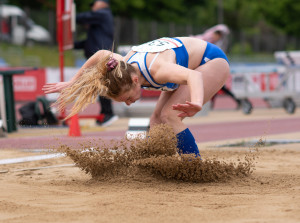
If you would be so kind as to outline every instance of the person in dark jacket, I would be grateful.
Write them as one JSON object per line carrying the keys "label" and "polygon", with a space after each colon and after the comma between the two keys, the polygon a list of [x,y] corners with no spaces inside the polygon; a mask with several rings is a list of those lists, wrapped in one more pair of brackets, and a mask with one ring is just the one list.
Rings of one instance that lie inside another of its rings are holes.
{"label": "person in dark jacket", "polygon": [[[82,25],[88,25],[87,39],[82,41],[75,42],[74,47],[76,49],[84,49],[84,52],[86,59],[90,58],[93,54],[99,50],[112,50],[113,41],[114,35],[114,24],[113,17],[112,13],[110,9],[109,0],[95,0],[90,3],[91,11],[79,13],[76,16],[76,23]],[[101,108],[100,114],[102,115],[103,119],[97,120],[97,124],[99,124],[102,126],[107,126],[111,124],[119,118],[114,114],[112,106],[112,100],[99,96]]]}

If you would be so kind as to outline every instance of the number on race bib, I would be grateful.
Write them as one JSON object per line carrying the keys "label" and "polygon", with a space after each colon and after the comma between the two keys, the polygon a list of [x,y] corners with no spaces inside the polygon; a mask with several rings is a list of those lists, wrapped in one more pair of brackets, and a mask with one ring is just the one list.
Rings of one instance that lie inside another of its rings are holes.
{"label": "number on race bib", "polygon": [[182,43],[175,39],[171,38],[163,38],[155,40],[143,44],[141,45],[132,47],[132,50],[138,52],[161,52],[169,49],[181,47],[182,45]]}

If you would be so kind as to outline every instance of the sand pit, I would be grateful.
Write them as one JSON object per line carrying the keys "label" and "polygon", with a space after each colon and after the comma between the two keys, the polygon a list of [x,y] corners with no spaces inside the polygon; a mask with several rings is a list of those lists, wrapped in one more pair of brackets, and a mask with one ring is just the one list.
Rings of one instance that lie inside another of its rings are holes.
{"label": "sand pit", "polygon": [[195,157],[195,154],[182,154],[177,148],[177,141],[176,136],[171,127],[166,125],[157,125],[150,129],[145,138],[138,138],[134,140],[113,140],[108,143],[101,142],[90,142],[75,149],[67,145],[63,145],[53,150],[65,154],[72,159],[77,166],[94,179],[103,180],[119,177],[125,177],[129,178],[147,174],[168,180],[173,180],[199,183],[224,181],[232,178],[249,176],[253,172],[255,159],[258,155],[256,145],[245,152],[243,159],[236,157],[236,162],[223,160],[216,157]]}
{"label": "sand pit", "polygon": [[[71,166],[75,162],[70,157],[64,157],[24,163],[1,165],[0,183],[0,222],[101,222],[300,222],[300,144],[294,144],[276,145],[259,148],[258,158],[249,162],[244,160],[250,148],[236,147],[217,148],[206,144],[199,144],[203,160],[190,160],[190,156],[185,162],[174,153],[173,149],[167,150],[157,150],[155,145],[150,153],[144,153],[139,150],[132,154],[124,152],[125,144],[122,148],[116,160],[117,165],[111,165],[111,158],[117,156],[115,151],[112,156],[107,149],[106,155],[101,155],[104,163],[99,163],[99,157],[92,165],[88,162],[76,162],[78,166]],[[200,165],[206,162],[206,170],[215,173],[213,160],[219,161],[217,169],[228,167],[230,171],[219,172],[219,177],[203,178],[194,178],[187,174],[187,178],[177,178],[167,173],[173,173],[185,163],[185,168],[189,165],[195,168],[193,161]],[[44,154],[31,151],[19,150],[1,150],[2,159]],[[95,151],[76,153],[80,161],[82,153],[90,162],[95,156]],[[105,171],[94,171],[100,164]],[[165,163],[173,163],[169,169],[161,163]],[[149,148],[150,144],[140,144],[139,149],[143,145]],[[53,167],[41,169],[36,167]],[[169,144],[173,139],[169,137]],[[247,166],[251,162],[251,167]],[[23,170],[29,168],[33,170]]]}

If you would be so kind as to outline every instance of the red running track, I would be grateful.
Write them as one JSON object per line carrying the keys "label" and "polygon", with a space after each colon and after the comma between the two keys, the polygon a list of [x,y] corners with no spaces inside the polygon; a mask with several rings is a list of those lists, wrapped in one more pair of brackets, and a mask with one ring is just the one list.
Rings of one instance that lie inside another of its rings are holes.
{"label": "red running track", "polygon": [[289,133],[300,132],[300,118],[291,118],[289,119],[266,120],[248,121],[231,122],[221,123],[205,124],[193,125],[189,126],[190,130],[194,135],[197,142],[205,142],[219,140],[234,139],[238,138],[259,137],[263,137],[268,135]]}
{"label": "red running track", "polygon": [[[248,121],[204,124],[190,125],[188,126],[194,135],[197,142],[205,142],[232,139],[255,137],[263,137],[268,135],[277,134],[300,132],[300,118],[289,118],[287,119],[268,120]],[[96,143],[100,138],[106,142],[108,142],[113,139],[120,139],[124,136],[126,131],[109,131],[105,132],[99,132],[83,134],[83,136],[79,137],[57,136],[41,136],[33,137],[11,138],[0,138],[0,148],[27,149],[47,149],[56,147],[63,144],[75,147],[82,147],[82,144],[95,141]]]}

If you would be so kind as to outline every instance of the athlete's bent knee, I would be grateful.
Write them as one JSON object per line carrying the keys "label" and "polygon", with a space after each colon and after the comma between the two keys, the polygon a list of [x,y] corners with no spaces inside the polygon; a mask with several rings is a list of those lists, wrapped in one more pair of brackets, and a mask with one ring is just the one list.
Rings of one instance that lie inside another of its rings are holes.
{"label": "athlete's bent knee", "polygon": [[167,111],[163,111],[161,114],[160,119],[162,122],[163,123],[171,125],[175,124],[173,123],[181,122],[181,118],[177,116],[177,115],[174,111],[168,110]]}

